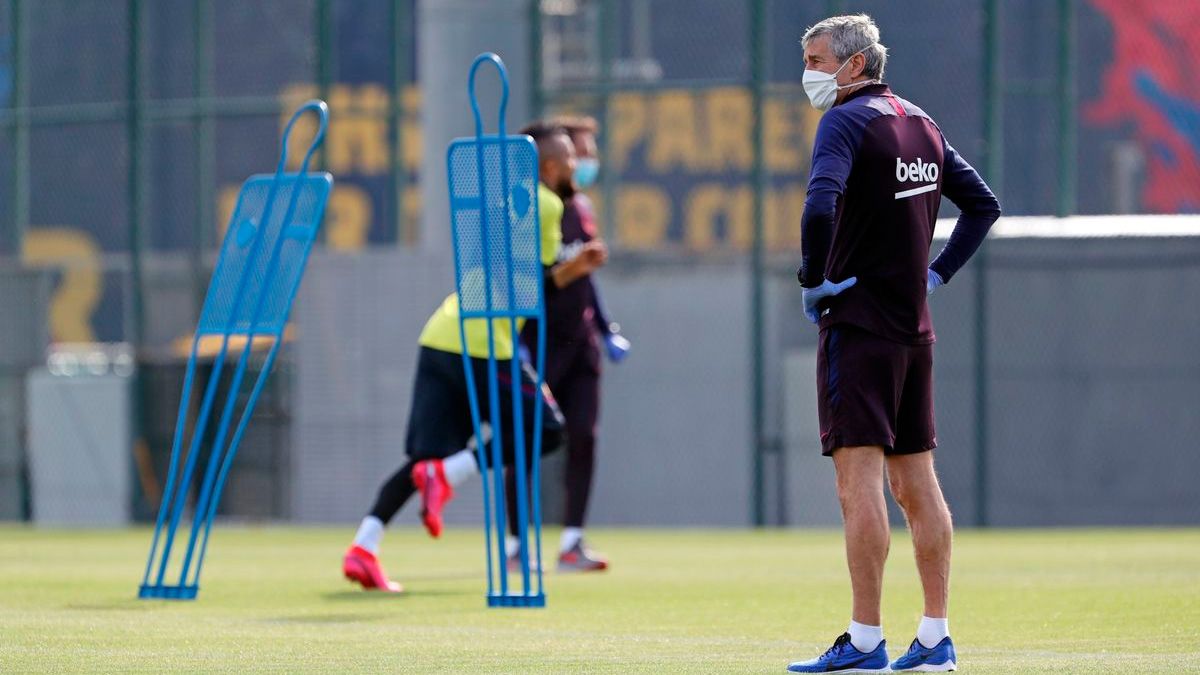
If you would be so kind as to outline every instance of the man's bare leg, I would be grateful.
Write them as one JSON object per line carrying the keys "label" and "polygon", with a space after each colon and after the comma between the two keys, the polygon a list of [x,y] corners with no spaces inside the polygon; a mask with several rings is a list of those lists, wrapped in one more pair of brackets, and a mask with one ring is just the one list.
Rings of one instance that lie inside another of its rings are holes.
{"label": "man's bare leg", "polygon": [[851,579],[853,598],[852,618],[857,623],[873,626],[881,626],[881,609],[882,577],[890,543],[890,533],[883,490],[884,453],[881,447],[866,446],[840,448],[834,451],[833,457],[837,478],[837,487],[844,521],[847,561]]}
{"label": "man's bare leg", "polygon": [[[912,535],[915,558],[924,593],[924,617],[940,622],[943,633],[948,609],[949,579],[953,534],[951,516],[936,476],[931,452],[909,455],[895,455],[887,458],[888,477],[893,496],[904,511]],[[925,647],[933,647],[941,639],[936,632],[921,636],[921,631],[930,632],[924,624],[918,634]]]}

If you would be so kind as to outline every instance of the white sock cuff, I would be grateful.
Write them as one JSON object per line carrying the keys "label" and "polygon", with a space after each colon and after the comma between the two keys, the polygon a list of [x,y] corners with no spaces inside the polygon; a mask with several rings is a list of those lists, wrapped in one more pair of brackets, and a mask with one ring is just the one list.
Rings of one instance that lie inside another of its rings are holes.
{"label": "white sock cuff", "polygon": [[923,615],[917,631],[917,639],[925,648],[931,648],[935,646],[945,638],[949,636],[948,627],[948,618],[933,618]]}
{"label": "white sock cuff", "polygon": [[451,486],[458,486],[477,473],[478,469],[474,451],[465,449],[457,452],[443,460],[443,468],[447,480]]}
{"label": "white sock cuff", "polygon": [[385,527],[382,521],[378,518],[369,514],[361,522],[354,539],[354,544],[374,554],[378,552],[379,547]]}
{"label": "white sock cuff", "polygon": [[562,532],[560,543],[560,551],[565,552],[574,547],[583,537],[583,529],[576,527],[565,527]]}
{"label": "white sock cuff", "polygon": [[850,635],[851,644],[860,652],[867,653],[874,651],[879,645],[883,638],[882,626],[873,626],[859,623],[852,620],[847,631]]}

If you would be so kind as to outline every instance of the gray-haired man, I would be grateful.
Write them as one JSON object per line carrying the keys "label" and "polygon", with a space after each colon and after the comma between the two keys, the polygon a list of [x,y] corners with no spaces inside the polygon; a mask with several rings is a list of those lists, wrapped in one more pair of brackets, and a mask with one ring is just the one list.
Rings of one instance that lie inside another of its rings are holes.
{"label": "gray-haired man", "polygon": [[[847,559],[854,594],[851,627],[821,657],[789,665],[790,672],[950,671],[956,668],[956,654],[948,633],[947,612],[952,522],[933,467],[934,429],[932,364],[934,335],[925,296],[952,277],[977,248],[1000,213],[999,203],[974,169],[948,144],[933,121],[918,107],[895,96],[882,81],[887,55],[874,22],[866,15],[830,17],[808,29],[803,39],[806,67],[803,83],[813,105],[826,112],[817,129],[802,228],[802,266],[799,272],[807,318],[819,325],[818,371],[819,413],[823,453],[833,459],[845,527]],[[882,577],[890,539],[883,485],[885,466],[890,486],[909,523],[925,599],[924,616],[907,654],[889,664],[881,626]],[[931,265],[926,266],[938,209],[943,194],[962,210],[950,241]]]}

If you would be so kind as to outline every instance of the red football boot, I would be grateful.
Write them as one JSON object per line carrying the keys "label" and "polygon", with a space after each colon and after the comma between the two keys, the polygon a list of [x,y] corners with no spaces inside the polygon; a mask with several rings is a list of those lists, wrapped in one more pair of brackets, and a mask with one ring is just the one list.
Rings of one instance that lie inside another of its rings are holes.
{"label": "red football boot", "polygon": [[444,507],[454,496],[454,491],[446,478],[442,460],[424,460],[416,463],[413,468],[413,482],[422,496],[422,520],[431,537],[438,538],[443,530],[442,511]]}
{"label": "red football boot", "polygon": [[608,569],[609,565],[608,559],[587,547],[581,539],[570,549],[560,554],[558,561],[557,572],[562,573],[602,571]]}
{"label": "red football boot", "polygon": [[402,592],[403,588],[398,582],[390,581],[378,561],[376,556],[369,551],[355,544],[347,550],[343,562],[343,574],[348,579],[359,583],[367,590],[379,590],[387,592]]}

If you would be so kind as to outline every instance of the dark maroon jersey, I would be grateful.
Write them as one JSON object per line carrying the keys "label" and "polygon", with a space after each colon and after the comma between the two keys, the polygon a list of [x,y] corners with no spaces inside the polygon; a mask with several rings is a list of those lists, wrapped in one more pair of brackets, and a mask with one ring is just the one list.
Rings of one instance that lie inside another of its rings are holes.
{"label": "dark maroon jersey", "polygon": [[826,279],[836,282],[857,276],[857,284],[821,304],[821,328],[840,323],[853,324],[890,340],[912,344],[931,343],[935,338],[926,300],[927,262],[942,193],[963,210],[953,236],[931,267],[946,283],[980,244],[999,214],[999,203],[977,172],[948,145],[937,125],[918,107],[893,95],[885,84],[858,89],[824,115],[817,130],[802,228],[802,265],[799,275],[802,285],[813,288]]}
{"label": "dark maroon jersey", "polygon": [[[598,328],[596,292],[590,275],[576,280],[563,288],[551,288],[552,282],[548,280],[546,296],[546,336],[550,354],[555,354],[557,346],[593,341]],[[597,237],[597,231],[591,202],[584,193],[578,193],[564,200],[564,210],[561,223],[562,241],[557,262],[564,262],[578,256],[585,244]],[[522,334],[522,342],[533,352],[536,345],[536,322],[528,322]]]}

